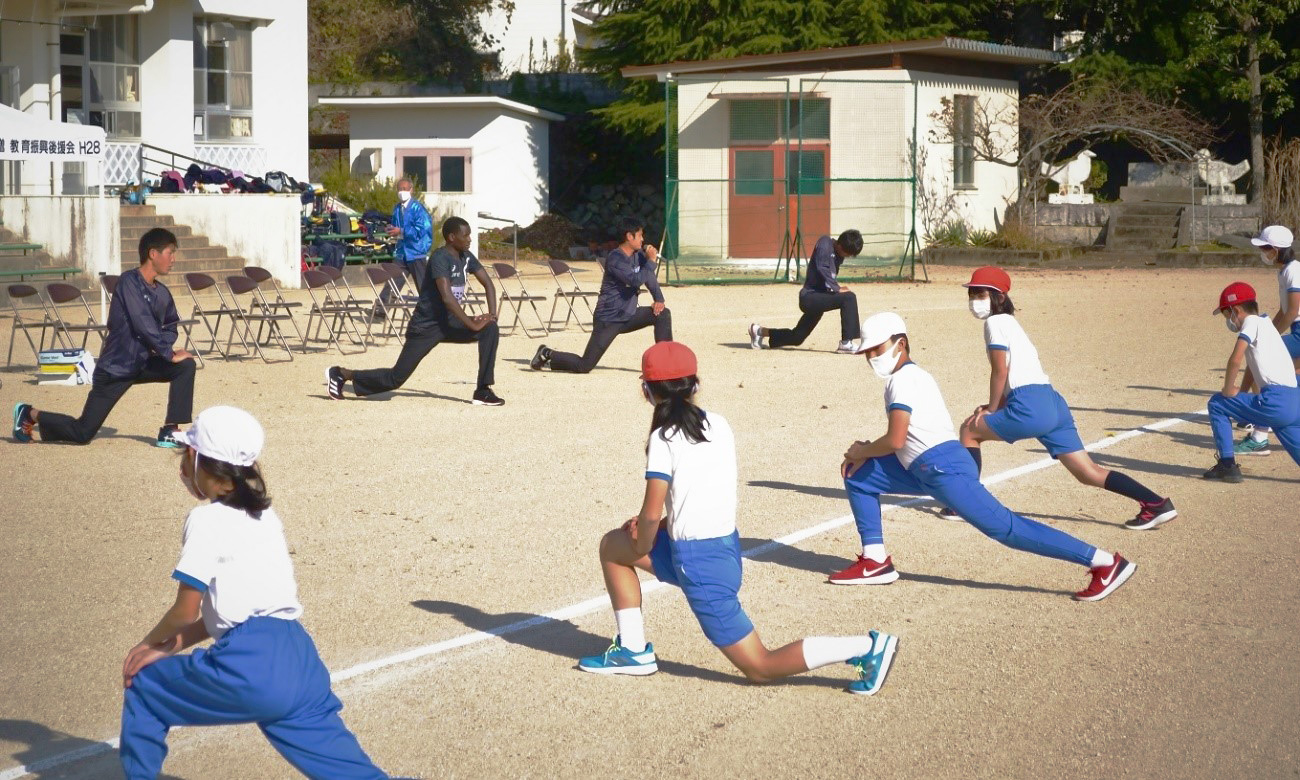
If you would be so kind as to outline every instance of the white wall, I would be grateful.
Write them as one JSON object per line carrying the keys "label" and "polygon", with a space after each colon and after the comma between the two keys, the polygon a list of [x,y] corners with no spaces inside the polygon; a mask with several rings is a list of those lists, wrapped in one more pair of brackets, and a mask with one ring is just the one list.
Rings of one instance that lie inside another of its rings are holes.
{"label": "white wall", "polygon": [[[523,0],[516,3],[508,23],[503,13],[498,12],[484,15],[481,20],[485,31],[498,39],[493,48],[499,52],[500,71],[507,75],[517,72],[536,72],[542,68],[543,42],[547,45],[547,55],[553,58],[558,52],[560,36],[563,31],[567,48],[572,52],[575,36],[573,23],[565,10],[580,0]],[[530,41],[532,46],[533,65],[529,66]]]}
{"label": "white wall", "polygon": [[[364,108],[350,107],[350,155],[356,172],[373,174],[380,181],[400,178],[396,153],[398,149],[471,149],[470,192],[443,195],[432,191],[424,199],[431,212],[462,216],[478,227],[477,212],[485,211],[529,225],[549,208],[548,177],[549,139],[547,121],[493,108],[461,107]],[[372,151],[378,150],[379,168],[369,167]]]}
{"label": "white wall", "polygon": [[193,40],[193,14],[189,0],[157,0],[153,10],[139,17],[141,125],[142,142],[187,155],[194,155],[193,116],[194,101]]}
{"label": "white wall", "polygon": [[[267,170],[282,170],[297,179],[306,181],[308,174],[308,92],[307,9],[306,0],[260,0],[254,5],[274,9],[274,20],[264,26],[258,25],[253,31],[253,133],[255,143],[265,148]],[[222,0],[231,5],[255,4],[245,0]]]}
{"label": "white wall", "polygon": [[117,199],[80,196],[8,196],[0,197],[0,223],[10,230],[20,234],[26,242],[41,244],[59,267],[81,267],[86,276],[93,280],[100,273],[119,274],[121,269],[119,203]]}
{"label": "white wall", "polygon": [[[679,236],[682,255],[728,256],[728,183],[705,181],[729,178],[729,101],[708,95],[770,93],[776,98],[799,92],[814,92],[831,100],[830,174],[832,178],[904,178],[910,174],[908,159],[915,116],[917,143],[926,145],[931,113],[941,110],[940,98],[969,93],[1015,107],[1019,88],[1015,81],[944,76],[899,70],[852,71],[749,75],[739,74],[737,78],[697,77],[680,82],[677,94],[679,138]],[[864,232],[864,253],[885,256],[902,251],[911,227],[911,190],[907,183],[865,182],[835,182],[831,184],[831,234],[853,227]],[[992,229],[994,212],[1017,194],[1015,169],[991,163],[976,163],[975,188],[955,194],[964,217],[974,229]],[[952,144],[927,144],[929,169],[924,175],[952,191]],[[925,233],[918,214],[917,235]],[[805,236],[806,252],[815,237]]]}
{"label": "white wall", "polygon": [[281,286],[295,288],[301,287],[301,201],[297,195],[267,194],[216,195],[186,194],[167,195],[155,193],[150,195],[148,203],[157,208],[157,213],[172,216],[177,223],[190,226],[196,233],[207,236],[213,243],[224,245],[232,254],[243,258],[251,265],[261,266],[273,274]]}

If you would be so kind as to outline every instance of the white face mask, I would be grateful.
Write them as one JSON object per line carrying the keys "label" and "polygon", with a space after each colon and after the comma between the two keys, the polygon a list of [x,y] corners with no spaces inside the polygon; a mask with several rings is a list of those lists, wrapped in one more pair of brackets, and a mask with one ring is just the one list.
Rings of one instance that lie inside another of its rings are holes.
{"label": "white face mask", "polygon": [[1267,266],[1270,266],[1274,264],[1274,260],[1268,253],[1264,252],[1260,252],[1260,259],[1263,264]]}
{"label": "white face mask", "polygon": [[398,193],[399,201],[404,204],[410,201],[412,195],[410,191],[400,191],[399,189]]}
{"label": "white face mask", "polygon": [[193,454],[192,468],[193,470],[193,476],[187,477],[182,469],[180,473],[180,478],[189,493],[195,498],[201,500],[206,500],[206,497],[199,488],[197,484],[197,474],[198,468],[197,459],[198,455],[197,451],[190,449]]}
{"label": "white face mask", "polygon": [[1229,318],[1225,318],[1225,323],[1228,330],[1233,333],[1238,333],[1240,330],[1240,325],[1235,322]]}
{"label": "white face mask", "polygon": [[989,298],[969,299],[969,310],[975,318],[983,320],[989,317],[991,313],[991,301]]}
{"label": "white face mask", "polygon": [[899,342],[888,352],[877,357],[869,358],[869,362],[874,372],[879,378],[886,379],[893,373],[899,357],[901,353],[901,342]]}

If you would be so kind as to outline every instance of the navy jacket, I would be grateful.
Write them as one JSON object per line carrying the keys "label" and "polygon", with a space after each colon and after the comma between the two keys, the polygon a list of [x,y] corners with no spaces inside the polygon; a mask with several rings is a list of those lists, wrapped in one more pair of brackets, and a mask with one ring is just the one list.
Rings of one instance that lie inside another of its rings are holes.
{"label": "navy jacket", "polygon": [[96,370],[118,379],[134,377],[141,371],[150,357],[155,355],[169,361],[173,355],[173,347],[178,337],[177,325],[179,318],[170,290],[160,281],[156,280],[152,286],[146,283],[137,267],[122,274],[115,290],[108,314],[108,332],[101,355],[96,362]]}
{"label": "navy jacket", "polygon": [[810,292],[837,293],[840,288],[836,280],[837,273],[844,260],[834,253],[834,240],[828,235],[823,235],[816,243],[808,263],[805,283],[799,294]]}
{"label": "navy jacket", "polygon": [[656,265],[650,262],[642,249],[629,256],[617,248],[610,252],[606,258],[601,288],[594,314],[594,320],[604,322],[625,322],[633,317],[637,308],[637,298],[642,284],[650,291],[654,301],[662,303],[664,298],[656,278]]}

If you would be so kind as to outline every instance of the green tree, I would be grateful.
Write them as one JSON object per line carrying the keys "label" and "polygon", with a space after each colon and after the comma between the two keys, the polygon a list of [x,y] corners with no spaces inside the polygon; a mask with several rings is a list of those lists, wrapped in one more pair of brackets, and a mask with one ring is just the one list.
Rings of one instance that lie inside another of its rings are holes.
{"label": "green tree", "polygon": [[582,53],[582,61],[624,88],[624,98],[596,112],[604,121],[630,135],[645,136],[661,132],[664,121],[663,87],[652,80],[624,81],[619,74],[622,66],[725,58],[955,34],[984,37],[974,24],[994,4],[989,0],[966,2],[926,2],[922,0],[607,0],[597,5],[606,15],[597,22],[592,33],[602,46]]}

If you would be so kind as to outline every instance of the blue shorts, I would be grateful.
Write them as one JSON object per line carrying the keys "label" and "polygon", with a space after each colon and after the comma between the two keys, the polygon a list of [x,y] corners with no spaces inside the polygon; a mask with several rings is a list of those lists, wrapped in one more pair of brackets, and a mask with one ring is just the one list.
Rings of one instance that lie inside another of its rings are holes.
{"label": "blue shorts", "polygon": [[724,537],[696,540],[672,540],[661,526],[650,554],[653,571],[660,581],[681,588],[706,637],[717,647],[725,647],[739,642],[755,629],[742,607],[738,598],[742,569],[738,531]]}
{"label": "blue shorts", "polygon": [[1046,449],[1052,458],[1071,453],[1081,451],[1084,447],[1067,404],[1050,384],[1022,385],[1011,391],[1003,408],[986,416],[984,421],[1000,438],[1009,443],[1028,438],[1036,438]]}
{"label": "blue shorts", "polygon": [[1300,320],[1292,324],[1290,331],[1281,337],[1290,355],[1293,360],[1300,358]]}

